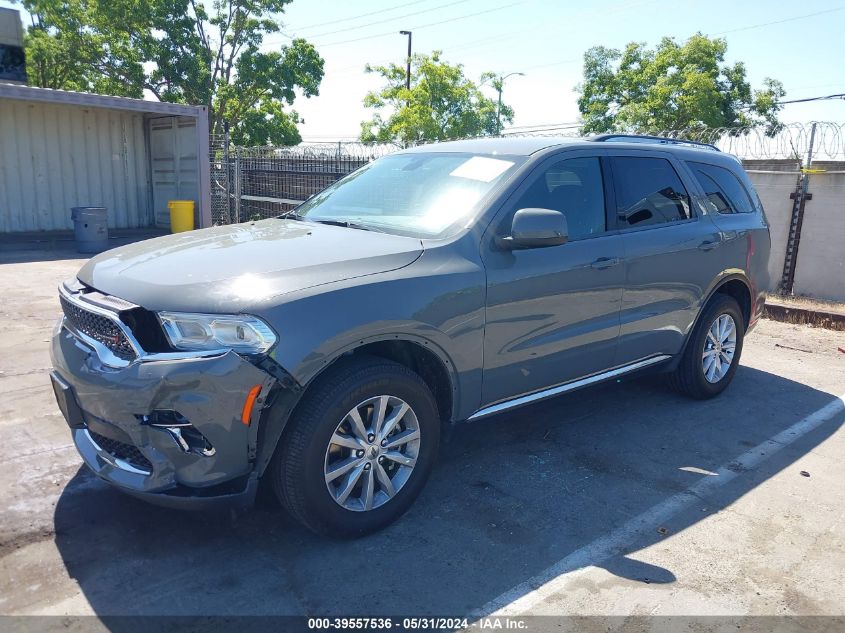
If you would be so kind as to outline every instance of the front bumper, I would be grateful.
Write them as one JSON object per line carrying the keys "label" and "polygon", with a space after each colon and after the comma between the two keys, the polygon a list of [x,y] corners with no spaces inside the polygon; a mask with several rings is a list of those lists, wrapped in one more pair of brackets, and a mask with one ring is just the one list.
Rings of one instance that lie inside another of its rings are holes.
{"label": "front bumper", "polygon": [[[276,379],[232,351],[213,356],[149,361],[139,359],[120,369],[104,365],[93,349],[62,326],[53,336],[51,351],[54,369],[54,386],[78,451],[89,468],[107,482],[131,494],[159,504],[184,507],[204,507],[222,502],[239,505],[251,503],[257,488],[257,476],[254,470],[261,405]],[[150,424],[154,412],[176,412],[207,440],[213,450],[188,449],[172,431]],[[261,394],[246,425],[242,420],[245,399],[252,388],[260,384]]]}

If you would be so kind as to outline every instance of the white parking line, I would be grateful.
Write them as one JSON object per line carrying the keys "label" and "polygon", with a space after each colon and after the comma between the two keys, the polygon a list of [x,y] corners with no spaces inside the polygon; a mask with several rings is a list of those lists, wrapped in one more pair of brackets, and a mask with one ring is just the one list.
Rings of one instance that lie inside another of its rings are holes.
{"label": "white parking line", "polygon": [[476,618],[491,616],[513,616],[524,614],[540,602],[563,589],[564,584],[571,580],[574,572],[586,569],[623,552],[629,544],[674,516],[700,501],[702,497],[725,485],[741,474],[762,464],[782,449],[813,430],[845,409],[845,393],[822,408],[807,416],[788,428],[717,469],[714,476],[704,476],[696,484],[656,505],[600,538],[578,549],[545,570],[502,594],[488,603],[475,614]]}

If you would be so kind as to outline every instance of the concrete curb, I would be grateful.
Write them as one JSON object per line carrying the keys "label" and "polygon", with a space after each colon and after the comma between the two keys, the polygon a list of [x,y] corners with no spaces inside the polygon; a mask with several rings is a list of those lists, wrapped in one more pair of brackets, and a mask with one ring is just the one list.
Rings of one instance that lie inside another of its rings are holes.
{"label": "concrete curb", "polygon": [[845,314],[827,311],[810,309],[793,306],[789,306],[778,304],[766,303],[764,311],[764,317],[772,320],[796,324],[810,324],[827,329],[839,331],[845,331]]}

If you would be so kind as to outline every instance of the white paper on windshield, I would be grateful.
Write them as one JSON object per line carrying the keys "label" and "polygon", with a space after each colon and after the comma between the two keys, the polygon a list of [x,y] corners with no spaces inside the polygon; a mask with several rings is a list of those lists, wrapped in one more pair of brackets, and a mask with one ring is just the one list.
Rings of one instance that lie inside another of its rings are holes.
{"label": "white paper on windshield", "polygon": [[474,156],[460,165],[450,173],[450,176],[465,178],[483,182],[490,182],[513,165],[513,162],[504,160],[478,156]]}

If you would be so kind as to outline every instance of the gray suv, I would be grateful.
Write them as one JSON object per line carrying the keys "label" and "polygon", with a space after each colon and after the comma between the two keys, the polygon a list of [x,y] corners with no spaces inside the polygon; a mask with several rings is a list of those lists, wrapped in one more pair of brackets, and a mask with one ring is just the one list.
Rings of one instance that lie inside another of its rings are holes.
{"label": "gray suv", "polygon": [[737,159],[710,147],[650,137],[601,136],[589,139],[497,138],[434,144],[388,155],[343,178],[290,213],[276,218],[167,236],[115,249],[95,257],[58,290],[64,314],[52,339],[53,387],[83,461],[102,479],[131,494],[163,505],[201,507],[220,503],[249,504],[263,478],[285,506],[304,526],[323,534],[353,536],[376,530],[397,519],[419,494],[433,466],[443,424],[481,418],[599,382],[645,370],[665,372],[669,383],[693,398],[710,398],[727,388],[738,366],[744,337],[762,315],[770,234],[760,201]]}

